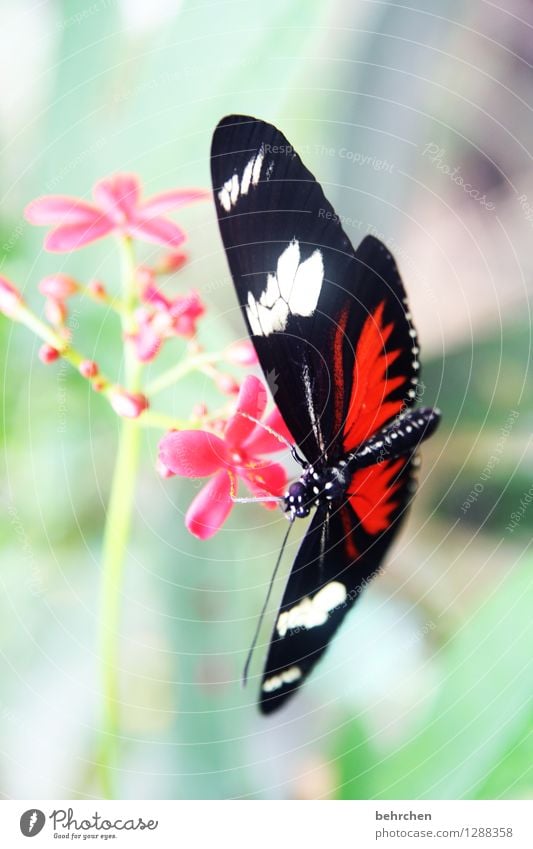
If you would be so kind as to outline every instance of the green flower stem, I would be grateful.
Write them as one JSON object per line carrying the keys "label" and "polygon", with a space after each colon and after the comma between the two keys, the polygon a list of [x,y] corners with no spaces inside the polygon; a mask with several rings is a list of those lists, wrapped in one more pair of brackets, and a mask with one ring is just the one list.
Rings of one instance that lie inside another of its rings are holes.
{"label": "green flower stem", "polygon": [[146,388],[146,392],[149,398],[153,396],[174,384],[187,375],[208,365],[216,363],[220,361],[221,357],[220,353],[202,353],[191,356],[180,362],[157,377]]}
{"label": "green flower stem", "polygon": [[165,430],[175,430],[193,429],[199,427],[199,423],[195,425],[195,421],[187,420],[187,421],[174,418],[163,413],[156,412],[149,409],[141,414],[138,420],[138,427],[152,427]]}
{"label": "green flower stem", "polygon": [[[102,789],[107,798],[114,798],[114,774],[118,766],[118,748],[120,725],[120,699],[119,682],[120,660],[119,639],[124,568],[133,515],[135,486],[139,463],[141,431],[137,420],[122,419],[117,454],[104,533],[102,564],[100,615],[100,652],[102,667],[103,710],[102,721],[102,740],[99,755],[99,770]],[[133,314],[138,302],[136,287],[135,259],[131,241],[127,236],[120,239],[121,251],[123,301],[125,309],[121,316],[123,333],[129,332],[133,322]],[[135,358],[132,346],[125,344],[124,350],[125,368],[125,384],[128,391],[137,392],[141,386],[141,365]]]}
{"label": "green flower stem", "polygon": [[105,526],[102,559],[100,618],[100,647],[103,707],[102,724],[102,742],[99,757],[99,767],[102,789],[106,798],[114,798],[114,773],[118,765],[117,753],[120,724],[120,698],[118,678],[120,669],[119,646],[120,616],[125,557],[130,533],[133,510],[133,499],[139,459],[141,430],[135,420],[122,419],[118,448]]}

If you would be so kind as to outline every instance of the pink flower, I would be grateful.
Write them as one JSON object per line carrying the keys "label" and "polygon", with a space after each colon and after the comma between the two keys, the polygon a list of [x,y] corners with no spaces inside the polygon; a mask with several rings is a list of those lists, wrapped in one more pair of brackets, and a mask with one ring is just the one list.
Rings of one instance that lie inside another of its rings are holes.
{"label": "pink flower", "polygon": [[44,196],[33,201],[26,207],[25,216],[30,223],[38,225],[50,225],[54,228],[45,238],[45,249],[54,252],[63,252],[77,249],[105,236],[114,231],[139,239],[173,248],[177,247],[185,240],[185,234],[174,222],[162,217],[162,213],[179,208],[193,201],[209,197],[209,193],[199,189],[173,190],[156,195],[145,201],[140,202],[140,185],[137,176],[129,174],[119,174],[97,182],[93,189],[94,205],[77,198],[57,195]]}
{"label": "pink flower", "polygon": [[[267,402],[267,392],[261,381],[253,376],[248,376],[243,383],[238,397],[236,413],[227,422],[221,437],[211,432],[198,430],[169,432],[161,441],[159,447],[159,458],[162,465],[173,474],[192,478],[212,476],[193,501],[186,515],[186,526],[190,532],[201,539],[207,539],[218,531],[228,516],[233,505],[231,496],[237,485],[238,478],[242,478],[253,494],[259,497],[266,494],[281,496],[286,488],[287,478],[285,469],[279,464],[260,459],[260,455],[267,454],[283,449],[283,443],[262,427],[239,413],[244,413],[257,419],[262,418]],[[265,418],[265,424],[286,439],[293,441],[277,409]],[[273,502],[264,502],[266,507],[273,507]]]}
{"label": "pink flower", "polygon": [[24,303],[22,296],[18,289],[4,277],[0,277],[0,311],[10,318],[16,318],[18,312]]}
{"label": "pink flower", "polygon": [[198,318],[204,314],[205,308],[197,293],[193,291],[187,295],[181,295],[169,300],[156,286],[150,277],[150,281],[143,290],[142,299],[147,306],[136,311],[136,329],[126,337],[134,347],[137,358],[142,362],[149,362],[157,355],[164,340],[173,336],[182,336],[189,338],[195,335],[197,329],[196,325]]}
{"label": "pink flower", "polygon": [[115,388],[110,395],[110,402],[112,407],[118,415],[128,418],[137,418],[142,412],[148,408],[149,404],[148,399],[140,393],[130,393],[123,389],[119,388]]}
{"label": "pink flower", "polygon": [[192,291],[188,294],[183,296],[179,296],[169,302],[168,315],[171,320],[171,327],[172,333],[183,337],[190,338],[195,335],[197,329],[196,324],[197,320],[205,313],[205,308],[197,292]]}
{"label": "pink flower", "polygon": [[205,312],[205,307],[197,292],[192,291],[186,295],[179,295],[172,299],[167,298],[152,282],[145,287],[142,296],[143,301],[155,308],[154,323],[163,338],[175,335],[190,338],[196,334],[196,322]]}

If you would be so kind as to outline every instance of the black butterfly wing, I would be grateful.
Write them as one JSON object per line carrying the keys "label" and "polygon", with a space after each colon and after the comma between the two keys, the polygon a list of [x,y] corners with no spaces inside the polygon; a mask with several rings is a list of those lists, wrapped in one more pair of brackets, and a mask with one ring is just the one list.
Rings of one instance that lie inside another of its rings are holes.
{"label": "black butterfly wing", "polygon": [[[287,140],[275,127],[250,117],[231,116],[220,121],[213,138],[211,166],[219,226],[239,301],[251,338],[281,414],[300,449],[311,463],[331,464],[352,451],[415,402],[418,377],[418,343],[407,306],[406,295],[394,260],[380,240],[368,235],[355,251],[321,188]],[[397,530],[410,496],[412,461],[408,458],[383,463],[355,473],[343,503],[318,509],[303,540],[287,585],[265,666],[261,694],[261,709],[267,713],[279,707],[302,683],[324,651],[350,606],[379,566]]]}
{"label": "black butterfly wing", "polygon": [[412,458],[404,458],[362,470],[354,476],[345,502],[341,506],[318,508],[302,541],[287,584],[274,628],[262,677],[259,705],[262,713],[269,714],[281,707],[300,687],[323,654],[348,611],[379,568],[401,524],[414,488]]}
{"label": "black butterfly wing", "polygon": [[[274,126],[246,116],[229,116],[221,121],[213,136],[211,163],[215,200],[221,234],[244,318],[264,372],[278,406],[296,442],[311,464],[321,458],[328,462],[355,446],[359,428],[344,432],[348,412],[361,404],[365,376],[355,362],[357,340],[381,335],[384,350],[399,351],[391,362],[379,360],[386,370],[372,389],[374,414],[379,391],[384,399],[391,389],[395,403],[383,409],[391,419],[404,403],[413,403],[409,393],[417,379],[413,364],[416,338],[406,315],[405,294],[394,260],[379,240],[366,236],[356,253],[320,186],[284,136]],[[378,356],[373,343],[362,350],[363,359]],[[384,417],[368,415],[367,424],[381,426]],[[376,333],[362,333],[369,321]],[[353,396],[354,380],[360,388],[357,398]],[[392,324],[392,332],[385,338],[382,332]],[[387,387],[388,377],[395,382]]]}

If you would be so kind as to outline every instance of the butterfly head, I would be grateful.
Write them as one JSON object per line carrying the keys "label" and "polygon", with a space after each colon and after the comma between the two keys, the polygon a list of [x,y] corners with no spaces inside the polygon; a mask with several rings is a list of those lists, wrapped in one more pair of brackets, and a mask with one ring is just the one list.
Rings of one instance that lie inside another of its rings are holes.
{"label": "butterfly head", "polygon": [[341,461],[340,465],[325,467],[318,471],[312,466],[308,466],[300,478],[291,484],[283,499],[283,511],[290,513],[290,518],[306,518],[310,513],[313,506],[317,507],[343,497],[346,491],[350,478],[345,464]]}

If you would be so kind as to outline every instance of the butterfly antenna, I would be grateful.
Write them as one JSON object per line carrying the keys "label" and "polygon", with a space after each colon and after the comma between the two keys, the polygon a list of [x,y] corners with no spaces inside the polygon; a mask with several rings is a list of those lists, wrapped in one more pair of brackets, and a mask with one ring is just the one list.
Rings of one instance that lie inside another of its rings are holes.
{"label": "butterfly antenna", "polygon": [[294,449],[294,445],[290,442],[284,437],[272,428],[267,425],[249,414],[242,411],[237,411],[237,415],[239,415],[251,421],[265,430],[270,434],[275,437],[278,441],[284,444],[292,453]]}
{"label": "butterfly antenna", "polygon": [[273,587],[279,568],[287,541],[292,527],[293,521],[291,520],[283,540],[281,548],[270,581],[267,593],[263,605],[262,609],[257,622],[256,628],[252,642],[248,652],[242,675],[242,682],[243,688],[247,683],[249,669],[253,655],[271,595]]}

